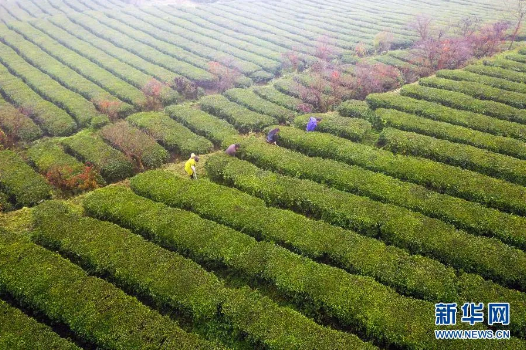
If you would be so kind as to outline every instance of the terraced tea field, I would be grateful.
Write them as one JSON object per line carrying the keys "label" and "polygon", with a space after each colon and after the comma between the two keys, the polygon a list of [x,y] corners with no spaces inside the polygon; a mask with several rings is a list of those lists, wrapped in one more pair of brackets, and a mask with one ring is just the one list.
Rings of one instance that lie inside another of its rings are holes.
{"label": "terraced tea field", "polygon": [[[438,23],[449,24],[471,14],[488,21],[501,19],[506,10],[494,1],[362,1],[346,0],[222,1],[202,4],[183,1],[128,3],[120,0],[7,0],[0,3],[0,140],[4,141],[0,154],[0,349],[526,349],[526,49],[523,45],[454,70],[445,69],[393,92],[369,94],[364,101],[352,100],[352,91],[333,112],[302,114],[314,102],[298,91],[314,83],[307,74],[287,72],[283,57],[296,53],[305,69],[319,62],[320,47],[327,49],[329,61],[351,62],[344,73],[352,76],[356,44],[367,47],[366,60],[417,71],[406,50],[416,38],[406,25],[420,12],[434,15]],[[460,320],[461,306],[465,303],[510,303],[510,324],[488,324],[488,318],[473,325]],[[510,339],[436,340],[434,331],[448,329],[509,332]],[[435,303],[457,303],[457,323],[453,326],[436,325]],[[373,56],[379,32],[393,34],[392,51]],[[200,180],[190,180],[182,167],[192,152],[202,156],[196,170]],[[279,126],[277,146],[265,142],[266,131]],[[322,118],[314,133],[304,131],[311,115]],[[234,158],[221,151],[233,142],[241,145]]]}

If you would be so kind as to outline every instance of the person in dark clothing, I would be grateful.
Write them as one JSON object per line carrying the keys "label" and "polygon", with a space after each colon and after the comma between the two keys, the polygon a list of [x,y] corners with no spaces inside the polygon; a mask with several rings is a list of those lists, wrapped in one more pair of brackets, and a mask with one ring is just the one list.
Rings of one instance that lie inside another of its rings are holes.
{"label": "person in dark clothing", "polygon": [[278,134],[280,130],[279,128],[274,128],[276,129],[272,129],[267,135],[267,140],[266,138],[267,143],[276,144],[277,138],[277,134]]}
{"label": "person in dark clothing", "polygon": [[225,153],[231,156],[235,156],[235,155],[237,151],[240,147],[240,144],[231,144],[225,151]]}

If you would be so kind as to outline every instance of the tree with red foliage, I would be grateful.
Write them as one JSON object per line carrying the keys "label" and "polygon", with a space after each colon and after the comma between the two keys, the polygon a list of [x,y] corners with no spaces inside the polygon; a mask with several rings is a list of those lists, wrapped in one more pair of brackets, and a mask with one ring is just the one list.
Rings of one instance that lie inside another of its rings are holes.
{"label": "tree with red foliage", "polygon": [[403,80],[399,72],[395,67],[381,63],[372,64],[364,62],[360,62],[355,66],[354,73],[355,79],[353,88],[356,100],[365,98],[368,94],[378,92],[383,92],[395,89],[399,87]]}
{"label": "tree with red foliage", "polygon": [[92,102],[100,112],[106,114],[112,122],[114,122],[119,119],[119,113],[122,106],[122,102],[118,101],[100,100],[92,100]]}
{"label": "tree with red foliage", "polygon": [[186,99],[194,100],[199,97],[199,88],[195,83],[188,79],[184,77],[176,77],[172,83],[172,87],[182,96]]}
{"label": "tree with red foliage", "polygon": [[71,194],[76,194],[98,188],[101,177],[96,168],[90,164],[86,164],[80,171],[70,166],[53,166],[46,174],[46,178],[48,182],[57,188],[61,189],[64,193]]}
{"label": "tree with red foliage", "polygon": [[215,61],[210,61],[208,64],[208,71],[216,76],[217,76],[216,85],[216,89],[221,93],[233,87],[234,87],[236,79],[238,79],[241,75],[239,71],[229,67],[233,66],[232,62],[223,62],[227,64],[225,64]]}
{"label": "tree with red foliage", "polygon": [[163,105],[161,95],[162,89],[166,87],[167,85],[160,82],[156,79],[152,78],[143,86],[142,91],[146,98],[145,105],[142,107],[146,110],[153,111],[162,109]]}

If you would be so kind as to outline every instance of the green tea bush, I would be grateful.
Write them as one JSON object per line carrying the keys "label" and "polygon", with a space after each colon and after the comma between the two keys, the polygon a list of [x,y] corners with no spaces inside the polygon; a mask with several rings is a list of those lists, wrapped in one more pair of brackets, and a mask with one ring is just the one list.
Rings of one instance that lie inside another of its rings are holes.
{"label": "green tea bush", "polygon": [[165,112],[172,118],[184,125],[197,134],[203,136],[213,142],[213,144],[217,146],[221,145],[223,141],[237,135],[238,133],[234,127],[226,121],[213,116],[196,108],[194,108],[187,106],[177,105],[179,106],[170,106],[165,108]]}
{"label": "green tea bush", "polygon": [[450,223],[471,233],[499,238],[502,242],[526,249],[526,235],[524,231],[526,224],[526,219],[522,217],[508,214],[471,202],[427,189],[422,186],[398,180],[383,174],[331,160],[310,157],[282,148],[275,148],[255,139],[247,139],[242,142],[238,155],[242,158],[250,161],[259,167],[300,178],[310,179],[337,189],[368,197],[379,201],[398,205]]}
{"label": "green tea bush", "polygon": [[98,168],[103,178],[108,182],[113,182],[121,180],[133,174],[133,165],[122,153],[108,145],[98,135],[87,132],[80,132],[73,136],[61,140],[67,151],[71,153],[84,162],[90,162]]}
{"label": "green tea bush", "polygon": [[31,117],[40,127],[45,132],[53,136],[63,136],[72,134],[76,130],[77,125],[73,119],[66,112],[50,102],[45,100],[28,86],[20,79],[10,74],[6,67],[0,64],[0,90],[5,97],[14,105],[23,111],[23,113]]}
{"label": "green tea bush", "polygon": [[[125,49],[146,60],[194,81],[202,86],[212,86],[216,80],[215,76],[203,69],[189,63],[173,57],[169,55],[153,49],[149,46],[122,34],[121,32],[106,26],[101,22],[99,22],[103,15],[96,19],[83,14],[68,15],[70,20],[79,25],[80,25],[93,34],[97,36],[105,39],[117,46]],[[192,59],[196,56],[192,54]]]}
{"label": "green tea bush", "polygon": [[[507,90],[499,88],[492,87],[480,82],[464,81],[452,80],[439,77],[433,78],[423,78],[419,80],[419,84],[425,86],[446,90],[457,92],[482,100],[489,100],[485,102],[481,102],[476,100],[470,102],[474,105],[486,106],[485,114],[494,114],[495,117],[500,117],[504,119],[511,119],[512,114],[521,115],[522,111],[518,110],[526,107],[526,94]],[[501,107],[502,111],[491,108],[492,106]],[[469,106],[464,106],[470,108],[471,111],[476,108]],[[490,103],[491,101],[499,102],[503,104]],[[509,106],[516,108],[510,108]]]}
{"label": "green tea bush", "polygon": [[30,349],[55,349],[59,350],[66,349],[70,350],[81,349],[73,343],[61,337],[45,325],[28,316],[16,308],[11,306],[0,299],[0,348],[16,350]]}
{"label": "green tea bush", "polygon": [[519,62],[503,58],[498,58],[496,59],[485,60],[484,59],[483,64],[489,66],[503,68],[508,70],[512,70],[518,72],[525,73],[526,71],[526,64],[524,63]]}
{"label": "green tea bush", "polygon": [[478,74],[493,77],[500,78],[512,82],[522,83],[526,83],[526,73],[522,73],[502,68],[483,65],[470,65],[466,67],[465,66],[464,70]]}
{"label": "green tea bush", "polygon": [[[441,70],[436,72],[436,76],[442,78],[460,81],[467,81],[479,83],[493,87],[510,91],[521,93],[526,93],[526,86],[525,84],[512,81],[498,77],[494,77],[487,75],[476,74],[477,68],[473,69],[474,72],[468,71],[472,66],[466,68],[463,70]],[[477,67],[485,67],[483,66],[474,66]]]}
{"label": "green tea bush", "polygon": [[0,97],[0,126],[8,135],[12,135],[15,139],[19,139],[25,142],[29,142],[37,139],[42,136],[42,132],[38,126],[34,123],[32,119],[20,112],[20,111]]}
{"label": "green tea bush", "polygon": [[12,151],[8,150],[4,150],[0,152],[0,164],[3,164],[0,168],[0,189],[14,199],[16,207],[28,206],[32,206],[43,200],[47,199],[51,197],[51,186],[47,184],[44,178],[33,170],[19,155]]}
{"label": "green tea bush", "polygon": [[262,98],[252,91],[244,89],[230,89],[223,93],[228,99],[241,105],[255,112],[268,115],[283,123],[289,121],[293,118],[295,113],[283,107]]}
{"label": "green tea bush", "polygon": [[[100,114],[93,104],[82,96],[66,88],[50,77],[38,69],[29,64],[12,49],[8,45],[0,44],[0,61],[29,86],[47,100],[52,102],[69,113],[69,115],[73,116],[80,127],[88,125],[91,119]],[[8,42],[17,42],[17,47],[29,47],[26,49],[40,51],[38,48],[27,41],[20,35],[13,32],[9,32],[9,36],[4,35],[2,38]]]}
{"label": "green tea bush", "polygon": [[212,143],[205,138],[197,135],[184,126],[178,123],[162,112],[144,112],[131,115],[126,120],[135,126],[140,128],[162,144],[166,149],[176,152],[184,157],[190,157],[191,153],[201,154],[202,153],[209,153],[213,148]]}
{"label": "green tea bush", "polygon": [[63,46],[47,36],[32,26],[28,23],[20,22],[15,23],[11,23],[10,27],[14,30],[24,35],[28,40],[32,41],[44,51],[56,59],[88,79],[92,81],[123,101],[130,103],[136,106],[142,106],[145,101],[145,96],[140,90],[126,82],[118,78],[111,73],[100,67],[86,58]]}
{"label": "green tea bush", "polygon": [[287,210],[267,207],[264,201],[235,189],[213,183],[205,180],[189,181],[164,171],[149,171],[132,178],[131,187],[137,194],[168,205],[192,211],[203,217],[231,227],[260,239],[276,242],[283,246],[316,260],[327,258],[334,265],[345,269],[350,272],[373,277],[382,283],[390,286],[402,293],[429,300],[455,300],[457,296],[454,282],[455,278],[453,270],[437,262],[425,257],[411,255],[399,248],[386,245],[382,242],[320,221],[312,220]]}
{"label": "green tea bush", "polygon": [[[266,100],[274,103],[296,112],[301,112],[300,106],[305,103],[302,100],[283,93],[277,90],[271,86],[258,86],[253,89],[254,93]],[[312,106],[309,108],[312,110]]]}
{"label": "green tea bush", "polygon": [[248,109],[228,100],[227,98],[221,95],[208,95],[200,99],[199,102],[201,109],[220,118],[224,119],[236,127],[240,132],[245,133],[253,131],[259,131],[267,126],[275,123],[275,118],[248,110]]}
{"label": "green tea bush", "polygon": [[[195,261],[209,265],[226,267],[230,271],[237,271],[250,278],[258,278],[276,287],[279,293],[302,305],[309,304],[321,309],[324,314],[338,320],[340,324],[363,331],[366,336],[383,344],[394,344],[417,347],[434,348],[438,346],[433,335],[434,323],[425,320],[433,319],[433,307],[432,303],[401,296],[370,278],[349,274],[345,271],[315,262],[290,252],[271,243],[260,242],[239,232],[201,218],[194,214],[171,208],[136,195],[129,190],[113,186],[95,191],[84,201],[84,206],[89,215],[109,220],[146,235],[168,248],[183,252],[188,255]],[[236,159],[219,157],[214,159],[228,161]],[[452,348],[459,345],[451,342]],[[378,302],[383,306],[378,310]]]}
{"label": "green tea bush", "polygon": [[279,144],[310,156],[317,156],[337,160],[351,165],[355,165],[428,187],[437,191],[484,204],[501,210],[513,212],[522,215],[526,214],[526,207],[525,203],[526,191],[524,187],[470,171],[428,160],[409,156],[396,155],[391,152],[373,147],[352,142],[327,134],[310,134],[294,128],[282,127],[279,136]]}
{"label": "green tea bush", "polygon": [[[49,29],[53,23],[53,29],[58,28],[62,29],[66,32],[90,44],[109,55],[138,69],[154,77],[160,81],[168,83],[173,81],[177,77],[181,76],[167,69],[152,63],[126,50],[114,45],[110,42],[98,37],[82,27],[71,22],[64,14],[46,18],[46,20],[35,24],[38,28],[53,36],[54,39],[59,40],[64,37],[61,32],[60,37],[52,35],[52,33]],[[50,25],[47,27],[42,25]]]}
{"label": "green tea bush", "polygon": [[321,118],[323,119],[319,122],[315,130],[320,132],[329,133],[337,136],[355,141],[361,141],[371,130],[371,124],[366,120],[342,117],[336,113],[323,113],[318,114],[307,114],[298,116],[294,120],[294,126],[301,129],[305,130],[310,117]]}

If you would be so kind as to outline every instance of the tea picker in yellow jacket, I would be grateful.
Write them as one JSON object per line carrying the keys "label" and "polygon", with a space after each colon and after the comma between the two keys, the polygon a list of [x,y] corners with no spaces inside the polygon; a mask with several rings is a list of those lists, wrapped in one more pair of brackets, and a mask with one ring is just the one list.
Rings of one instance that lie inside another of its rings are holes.
{"label": "tea picker in yellow jacket", "polygon": [[191,179],[197,179],[196,170],[196,164],[199,160],[199,157],[192,153],[190,159],[186,162],[184,167],[186,171],[190,178]]}

